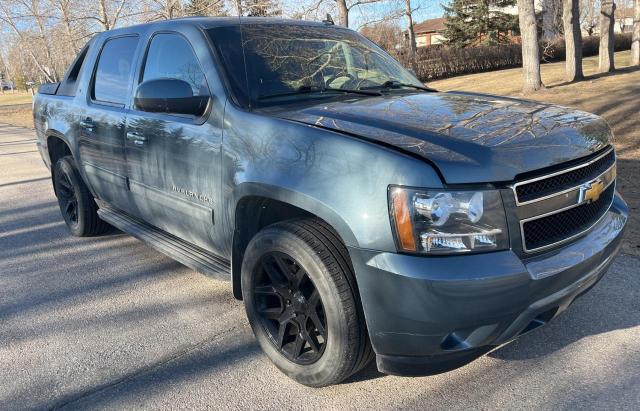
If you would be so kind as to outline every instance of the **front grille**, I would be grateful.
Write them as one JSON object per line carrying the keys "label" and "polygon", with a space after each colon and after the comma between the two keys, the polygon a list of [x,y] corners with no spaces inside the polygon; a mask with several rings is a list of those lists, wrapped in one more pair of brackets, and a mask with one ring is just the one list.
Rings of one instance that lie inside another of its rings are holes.
{"label": "front grille", "polygon": [[585,203],[575,207],[544,217],[522,223],[522,230],[525,245],[527,250],[532,250],[547,246],[573,237],[587,230],[599,220],[601,216],[605,213],[611,204],[615,188],[613,183],[601,194],[598,200],[591,203]]}
{"label": "front grille", "polygon": [[585,166],[552,176],[516,186],[516,194],[519,202],[523,203],[541,198],[573,187],[577,186],[594,178],[606,171],[615,163],[615,155],[612,149],[608,154]]}

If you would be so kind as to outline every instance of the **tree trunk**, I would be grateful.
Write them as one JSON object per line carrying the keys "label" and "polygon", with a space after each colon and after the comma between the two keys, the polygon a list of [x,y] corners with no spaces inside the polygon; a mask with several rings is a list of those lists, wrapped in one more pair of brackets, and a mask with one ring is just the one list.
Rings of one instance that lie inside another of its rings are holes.
{"label": "tree trunk", "polygon": [[242,0],[234,0],[237,16],[242,16],[243,14]]}
{"label": "tree trunk", "polygon": [[616,6],[614,0],[602,0],[601,6],[600,23],[600,35],[599,58],[599,72],[601,73],[610,72],[615,70],[614,61],[614,25],[615,23],[614,14]]}
{"label": "tree trunk", "polygon": [[49,37],[45,27],[45,17],[39,7],[39,2],[35,0],[32,0],[30,10],[38,28],[39,39],[43,48],[44,48],[47,67],[49,69],[48,73],[53,80],[53,82],[58,81],[58,74],[55,68],[51,47],[49,43]]}
{"label": "tree trunk", "polygon": [[99,8],[99,12],[100,16],[98,20],[104,31],[107,31],[111,29],[109,18],[106,7],[105,0],[99,0],[98,4]]}
{"label": "tree trunk", "polygon": [[[3,14],[5,14],[5,18],[2,20],[7,23],[11,28],[19,39],[21,44],[26,44],[27,42],[23,35],[23,32],[19,29],[17,24],[15,20],[8,14],[6,9],[2,9]],[[31,57],[36,67],[45,77],[48,82],[53,82],[55,81],[50,75],[43,65],[38,59],[34,53],[31,47],[26,47],[26,51]],[[24,63],[21,63],[20,66],[24,68]],[[22,61],[22,54],[20,54],[21,59]],[[2,4],[0,2],[0,7]]]}
{"label": "tree trunk", "polygon": [[563,21],[566,52],[566,81],[571,82],[583,79],[582,60],[582,37],[580,25],[580,17],[579,0],[563,0]]}
{"label": "tree trunk", "polygon": [[640,66],[640,0],[635,0],[635,8],[633,30],[632,38],[631,55],[631,66]]}
{"label": "tree trunk", "polygon": [[348,27],[349,23],[349,10],[346,3],[346,0],[336,0],[338,11],[339,19],[339,23],[341,26]]}
{"label": "tree trunk", "polygon": [[517,0],[519,15],[519,22],[521,35],[523,68],[523,93],[528,93],[543,88],[540,73],[540,55],[538,41],[536,19],[534,5],[534,0]]}
{"label": "tree trunk", "polygon": [[70,9],[71,5],[71,0],[59,0],[57,4],[61,14],[62,22],[65,28],[66,34],[68,38],[68,45],[72,55],[75,55],[78,51],[77,41],[76,41],[71,25],[72,18]]}
{"label": "tree trunk", "polygon": [[405,12],[407,21],[407,26],[409,41],[409,50],[412,57],[414,57],[417,51],[416,39],[413,25],[412,16],[411,0],[405,0],[405,4],[406,10]]}

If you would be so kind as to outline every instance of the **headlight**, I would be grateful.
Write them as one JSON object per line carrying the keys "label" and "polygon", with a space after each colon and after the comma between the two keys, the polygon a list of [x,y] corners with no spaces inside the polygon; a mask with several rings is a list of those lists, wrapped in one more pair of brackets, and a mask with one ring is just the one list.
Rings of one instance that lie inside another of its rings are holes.
{"label": "headlight", "polygon": [[429,254],[445,254],[465,252],[492,251],[506,249],[509,245],[505,214],[500,194],[497,190],[468,191],[420,190],[391,186],[389,192],[389,196],[391,217],[399,250],[406,252]]}

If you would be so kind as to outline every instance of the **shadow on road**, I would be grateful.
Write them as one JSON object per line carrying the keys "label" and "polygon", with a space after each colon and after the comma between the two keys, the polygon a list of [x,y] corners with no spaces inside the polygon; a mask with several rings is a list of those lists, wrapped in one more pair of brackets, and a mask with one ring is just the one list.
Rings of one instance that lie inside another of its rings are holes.
{"label": "shadow on road", "polygon": [[6,187],[10,186],[27,184],[40,181],[51,180],[51,178],[49,177],[43,177],[41,178],[31,179],[18,181],[0,184],[0,188],[2,187]]}

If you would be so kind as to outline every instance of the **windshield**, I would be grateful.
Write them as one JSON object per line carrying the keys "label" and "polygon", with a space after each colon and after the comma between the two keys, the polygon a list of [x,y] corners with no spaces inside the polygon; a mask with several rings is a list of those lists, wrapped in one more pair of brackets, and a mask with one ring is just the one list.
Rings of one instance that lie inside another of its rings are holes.
{"label": "windshield", "polygon": [[[389,88],[391,84],[397,87],[422,87],[421,83],[395,60],[373,43],[354,31],[331,26],[256,23],[242,23],[242,34],[238,25],[210,29],[209,33],[225,64],[232,87],[237,94],[241,104],[257,107],[286,102],[331,97],[338,95],[348,95],[357,91],[363,96],[380,94],[370,90]],[[246,77],[243,68],[246,63]]]}

